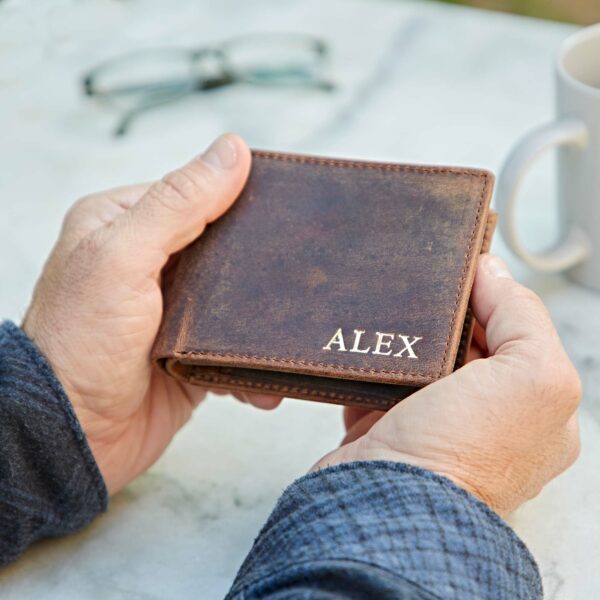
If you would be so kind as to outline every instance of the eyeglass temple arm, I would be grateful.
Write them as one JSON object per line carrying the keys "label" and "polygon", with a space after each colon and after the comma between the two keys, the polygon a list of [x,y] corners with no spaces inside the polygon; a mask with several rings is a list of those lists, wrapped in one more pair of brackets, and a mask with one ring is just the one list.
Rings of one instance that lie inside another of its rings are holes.
{"label": "eyeglass temple arm", "polygon": [[172,87],[178,84],[190,84],[190,91],[207,90],[218,88],[234,83],[237,79],[229,74],[224,74],[217,77],[203,79],[199,78],[195,80],[186,81],[185,79],[175,81],[161,82],[150,84],[134,85],[123,87],[107,92],[98,91],[94,86],[94,79],[93,75],[87,76],[83,79],[83,90],[86,96],[106,96],[144,92],[151,93],[166,88]]}

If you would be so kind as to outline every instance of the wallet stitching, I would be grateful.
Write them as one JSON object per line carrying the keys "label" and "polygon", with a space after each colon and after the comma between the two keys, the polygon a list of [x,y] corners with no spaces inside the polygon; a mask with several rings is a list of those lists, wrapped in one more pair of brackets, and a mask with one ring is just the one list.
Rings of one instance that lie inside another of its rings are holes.
{"label": "wallet stitching", "polygon": [[470,242],[464,258],[464,264],[456,296],[453,312],[440,369],[434,373],[422,373],[411,371],[366,368],[275,357],[230,353],[225,353],[196,350],[178,352],[179,356],[201,356],[219,358],[234,358],[254,360],[265,360],[278,364],[302,365],[346,372],[350,371],[363,373],[395,375],[410,378],[412,382],[421,382],[428,383],[440,378],[448,362],[448,352],[450,341],[456,320],[459,301],[466,278],[476,236],[476,232],[483,206],[490,179],[489,174],[483,171],[477,172],[449,167],[431,167],[416,165],[408,165],[362,161],[345,160],[257,150],[252,150],[253,156],[269,160],[314,164],[342,168],[378,170],[400,172],[441,173],[455,175],[464,175],[483,180],[478,206],[471,233]]}
{"label": "wallet stitching", "polygon": [[357,367],[310,361],[263,356],[243,354],[193,350],[191,351],[182,351],[175,353],[175,357],[198,356],[203,356],[209,358],[231,358],[268,361],[276,364],[280,364],[284,363],[294,365],[298,365],[345,371],[354,371],[362,373],[400,375],[405,375],[414,377],[414,381],[421,381],[430,382],[435,375],[424,374],[416,372],[408,372],[392,371],[384,369],[369,369],[362,367]]}
{"label": "wallet stitching", "polygon": [[270,391],[276,391],[284,393],[297,391],[303,394],[335,399],[342,401],[359,401],[363,403],[379,407],[383,406],[387,407],[391,404],[395,404],[398,402],[390,402],[382,401],[360,395],[334,392],[330,391],[312,390],[306,387],[291,385],[271,383],[256,382],[238,378],[228,375],[216,375],[203,373],[199,375],[194,373],[190,379],[199,380],[205,383],[245,386],[255,389]]}
{"label": "wallet stitching", "polygon": [[[457,354],[454,365],[454,370],[459,366],[463,366],[468,350],[468,343],[472,337],[472,333],[474,318],[474,313],[469,305],[467,309],[461,337]],[[496,220],[495,213],[491,213],[488,218],[481,247],[481,254],[486,253],[490,250],[492,236],[495,228]]]}
{"label": "wallet stitching", "polygon": [[312,164],[342,168],[349,168],[369,170],[376,170],[398,172],[437,173],[459,175],[465,175],[471,177],[476,177],[488,181],[490,175],[484,171],[474,172],[473,170],[469,170],[452,167],[442,167],[419,165],[409,165],[390,163],[373,162],[358,160],[338,159],[332,158],[293,154],[286,154],[262,150],[253,150],[251,155],[269,160],[276,160],[284,162],[295,162],[301,164]]}
{"label": "wallet stitching", "polygon": [[479,203],[472,230],[470,242],[464,258],[464,264],[456,296],[451,323],[444,351],[444,357],[438,375],[439,379],[448,361],[449,356],[448,351],[450,340],[457,316],[458,307],[462,290],[463,289],[470,263],[470,258],[472,257],[474,244],[476,235],[477,223],[479,222],[485,196],[487,185],[484,184],[480,196]]}

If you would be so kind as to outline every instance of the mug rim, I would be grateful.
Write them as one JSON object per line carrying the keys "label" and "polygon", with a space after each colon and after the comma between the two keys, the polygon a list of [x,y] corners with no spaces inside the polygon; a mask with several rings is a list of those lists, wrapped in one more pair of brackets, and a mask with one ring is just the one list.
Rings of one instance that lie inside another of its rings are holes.
{"label": "mug rim", "polygon": [[588,94],[600,97],[600,88],[588,84],[581,81],[572,75],[566,68],[564,63],[567,55],[571,50],[583,42],[596,37],[600,38],[600,22],[589,26],[585,27],[567,37],[562,43],[558,52],[558,58],[556,62],[556,66],[558,74],[571,85]]}

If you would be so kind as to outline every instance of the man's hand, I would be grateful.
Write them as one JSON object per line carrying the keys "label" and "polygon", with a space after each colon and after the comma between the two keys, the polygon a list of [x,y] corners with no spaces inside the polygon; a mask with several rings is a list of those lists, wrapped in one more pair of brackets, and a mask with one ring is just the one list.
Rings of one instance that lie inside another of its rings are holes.
{"label": "man's hand", "polygon": [[581,397],[580,381],[562,346],[545,307],[536,295],[513,280],[503,262],[494,256],[481,256],[472,295],[472,307],[478,322],[470,362],[450,376],[415,393],[387,413],[357,409],[345,409],[347,435],[340,448],[323,458],[314,468],[358,460],[391,460],[417,465],[445,476],[478,497],[499,513],[505,515],[540,492],[543,486],[573,463],[579,454],[580,446],[576,411]]}
{"label": "man's hand", "polygon": [[[221,216],[237,198],[248,176],[251,159],[247,146],[237,136],[227,135],[218,139],[203,155],[151,185],[132,186],[86,197],[76,203],[66,217],[60,237],[44,269],[23,324],[24,331],[33,339],[49,361],[73,405],[110,493],[114,493],[146,469],[157,459],[203,397],[204,390],[182,384],[151,367],[149,355],[162,315],[161,274],[170,256],[197,238],[208,224]],[[238,396],[262,408],[273,408],[281,398],[257,394]]]}

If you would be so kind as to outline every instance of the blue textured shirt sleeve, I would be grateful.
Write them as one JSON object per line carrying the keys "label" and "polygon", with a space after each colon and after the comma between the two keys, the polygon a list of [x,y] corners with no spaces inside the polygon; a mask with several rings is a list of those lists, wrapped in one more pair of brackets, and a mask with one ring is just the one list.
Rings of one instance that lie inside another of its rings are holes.
{"label": "blue textured shirt sleeve", "polygon": [[0,565],[8,564],[37,539],[62,535],[78,530],[107,507],[107,493],[105,485],[70,402],[43,355],[22,331],[9,321],[0,325]]}
{"label": "blue textured shirt sleeve", "polygon": [[[286,490],[259,535],[234,582],[228,598],[384,598],[425,600],[438,598],[482,599],[537,599],[542,597],[541,581],[534,559],[513,531],[490,509],[447,479],[412,466],[389,462],[357,462],[325,469],[296,481]],[[107,506],[107,490],[70,402],[44,357],[19,328],[9,322],[0,325],[0,565],[14,560],[31,542],[43,537],[64,535],[82,527]]]}
{"label": "blue textured shirt sleeve", "polygon": [[458,599],[462,600],[505,599],[542,599],[541,579],[535,561],[523,543],[502,519],[485,505],[446,478],[410,465],[383,461],[350,463],[328,468],[299,479],[285,491],[259,535],[241,568],[228,595],[229,599],[330,598]]}

